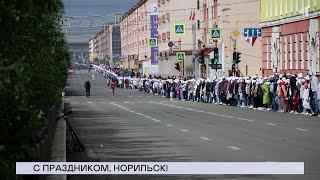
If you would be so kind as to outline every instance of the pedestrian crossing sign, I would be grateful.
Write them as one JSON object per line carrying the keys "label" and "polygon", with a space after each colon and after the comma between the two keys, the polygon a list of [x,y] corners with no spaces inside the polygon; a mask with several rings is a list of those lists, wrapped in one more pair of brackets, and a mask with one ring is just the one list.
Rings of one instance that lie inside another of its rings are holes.
{"label": "pedestrian crossing sign", "polygon": [[181,36],[185,35],[185,24],[174,24],[174,35],[177,36]]}
{"label": "pedestrian crossing sign", "polygon": [[157,38],[149,38],[148,40],[148,44],[150,47],[154,47],[158,46],[158,43]]}
{"label": "pedestrian crossing sign", "polygon": [[215,29],[211,29],[210,32],[210,38],[214,40],[216,40],[221,39],[222,29],[220,28],[213,28]]}
{"label": "pedestrian crossing sign", "polygon": [[177,52],[176,55],[177,62],[181,62],[185,60],[185,52]]}

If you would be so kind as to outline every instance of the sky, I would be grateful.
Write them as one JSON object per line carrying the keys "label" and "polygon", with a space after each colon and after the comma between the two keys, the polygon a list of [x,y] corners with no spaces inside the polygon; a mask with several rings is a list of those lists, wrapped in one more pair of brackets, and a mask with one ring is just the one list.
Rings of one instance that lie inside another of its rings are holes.
{"label": "sky", "polygon": [[[62,0],[64,7],[65,16],[75,17],[71,19],[70,18],[71,24],[79,24],[79,20],[83,22],[86,18],[76,16],[103,16],[112,17],[107,15],[116,14],[121,14],[127,11],[136,4],[140,0]],[[94,30],[90,31],[89,33],[87,29],[77,28],[75,32],[69,29],[68,32],[67,42],[72,43],[87,43],[91,37],[92,37],[99,31],[99,27]],[[70,36],[71,33],[75,36]],[[95,18],[96,20],[100,18]],[[99,23],[100,25],[100,20]]]}
{"label": "sky", "polygon": [[62,0],[64,4],[65,10],[65,15],[68,16],[77,16],[98,15],[106,15],[116,13],[121,13],[125,12],[139,1],[137,0]]}

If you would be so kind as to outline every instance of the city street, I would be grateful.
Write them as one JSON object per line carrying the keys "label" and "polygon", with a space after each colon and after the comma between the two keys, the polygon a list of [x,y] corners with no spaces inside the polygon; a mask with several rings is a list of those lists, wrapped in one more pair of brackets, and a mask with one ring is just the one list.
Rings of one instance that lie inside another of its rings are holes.
{"label": "city street", "polygon": [[[73,113],[69,116],[69,121],[86,149],[85,154],[77,153],[69,155],[68,161],[124,161],[128,162],[145,161],[160,161],[199,162],[203,161],[214,162],[305,162],[305,175],[256,175],[220,175],[198,176],[183,176],[179,177],[171,176],[134,176],[130,179],[271,179],[298,179],[315,180],[320,179],[320,118],[302,115],[297,115],[286,113],[267,112],[250,109],[195,102],[174,101],[155,95],[128,89],[116,89],[114,96],[107,86],[106,80],[97,73],[95,75],[95,81],[91,80],[91,75],[85,70],[76,70],[73,75],[69,75],[66,101],[71,103]],[[85,97],[84,81],[91,81],[91,96],[89,98]],[[128,176],[98,176],[90,179],[128,179]],[[71,179],[81,179],[81,177],[71,176]],[[86,175],[83,179],[89,179]]]}

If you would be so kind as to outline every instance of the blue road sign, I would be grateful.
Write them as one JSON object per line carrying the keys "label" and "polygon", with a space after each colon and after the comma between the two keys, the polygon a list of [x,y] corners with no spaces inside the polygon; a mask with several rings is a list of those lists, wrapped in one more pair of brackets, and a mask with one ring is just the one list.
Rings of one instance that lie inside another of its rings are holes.
{"label": "blue road sign", "polygon": [[260,28],[244,28],[244,37],[261,37],[262,29]]}

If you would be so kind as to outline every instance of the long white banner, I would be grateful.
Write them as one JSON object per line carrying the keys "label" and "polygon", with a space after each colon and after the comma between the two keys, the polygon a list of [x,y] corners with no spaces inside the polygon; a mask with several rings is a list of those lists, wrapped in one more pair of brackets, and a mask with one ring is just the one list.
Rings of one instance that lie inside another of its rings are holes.
{"label": "long white banner", "polygon": [[143,175],[147,174],[151,174],[155,175],[160,174],[200,175],[219,174],[244,174],[248,175],[257,174],[304,174],[304,162],[16,162],[16,174],[20,175],[25,174],[39,175],[48,174],[137,174]]}

